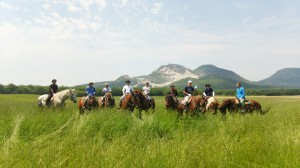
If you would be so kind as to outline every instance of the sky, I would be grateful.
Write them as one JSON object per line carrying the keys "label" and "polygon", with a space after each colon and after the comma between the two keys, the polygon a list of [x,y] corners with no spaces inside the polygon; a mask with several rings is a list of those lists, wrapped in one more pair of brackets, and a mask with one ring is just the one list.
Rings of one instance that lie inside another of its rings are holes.
{"label": "sky", "polygon": [[202,65],[210,64],[233,71],[245,78],[252,81],[258,81],[269,77],[279,69],[291,67],[300,68],[300,0],[164,0],[0,0],[0,84],[33,85],[50,85],[53,78],[57,79],[57,85],[72,86],[87,83],[91,81],[96,82],[114,80],[123,75],[128,75],[132,77],[149,74],[162,65],[173,64],[182,65],[192,70]]}

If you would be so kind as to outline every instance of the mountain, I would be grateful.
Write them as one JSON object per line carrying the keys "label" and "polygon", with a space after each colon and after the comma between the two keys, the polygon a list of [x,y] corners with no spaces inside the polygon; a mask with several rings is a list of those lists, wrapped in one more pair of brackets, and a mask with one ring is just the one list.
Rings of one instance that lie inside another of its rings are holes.
{"label": "mountain", "polygon": [[251,83],[251,82],[240,76],[234,72],[232,71],[220,68],[217,67],[213,65],[201,65],[193,71],[201,77],[206,77],[208,76],[213,77],[217,77],[221,78],[228,79],[235,81],[239,81],[245,83]]}
{"label": "mountain", "polygon": [[300,68],[286,68],[279,70],[276,72],[271,76],[270,77],[263,80],[256,82],[261,85],[276,86],[286,87],[295,88],[300,88]]}
{"label": "mountain", "polygon": [[160,67],[149,75],[145,77],[145,80],[147,80],[151,82],[152,86],[156,87],[160,87],[167,86],[171,84],[175,81],[178,81],[182,79],[191,78],[198,78],[200,77],[191,70],[183,66],[175,64],[167,64],[169,65],[164,65]]}
{"label": "mountain", "polygon": [[[108,81],[96,82],[94,84],[95,87],[104,87],[105,83],[108,82],[111,87],[122,87],[125,83],[126,80],[130,80],[132,85],[137,88],[141,88],[148,81],[152,87],[167,87],[173,84],[179,88],[183,88],[186,84],[188,80],[192,80],[194,86],[198,84],[198,88],[204,88],[205,83],[210,83],[214,89],[235,89],[236,82],[241,82],[244,87],[249,88],[266,88],[282,86],[291,87],[296,87],[300,88],[300,68],[288,68],[280,70],[270,77],[264,80],[257,82],[253,82],[246,79],[240,76],[234,72],[226,69],[219,68],[213,65],[202,65],[194,70],[192,70],[181,65],[175,64],[169,64],[167,65],[163,65],[161,66],[150,74],[136,77],[131,77],[127,75],[120,76],[120,77],[113,81]],[[85,84],[78,86],[87,86]]]}

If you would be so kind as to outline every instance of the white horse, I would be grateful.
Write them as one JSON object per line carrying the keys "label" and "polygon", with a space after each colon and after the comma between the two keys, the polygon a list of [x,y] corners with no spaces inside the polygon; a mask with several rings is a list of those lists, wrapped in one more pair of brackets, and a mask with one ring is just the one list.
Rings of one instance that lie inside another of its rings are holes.
{"label": "white horse", "polygon": [[[53,96],[50,101],[52,106],[55,107],[64,105],[64,103],[69,97],[75,104],[77,101],[75,91],[75,89],[68,89],[58,92],[54,95]],[[46,101],[48,97],[48,94],[45,94],[38,97],[38,105],[39,107],[43,107],[46,106]]]}
{"label": "white horse", "polygon": [[219,105],[217,100],[213,97],[209,97],[207,100],[206,110],[210,110],[215,113],[217,112],[218,105]]}

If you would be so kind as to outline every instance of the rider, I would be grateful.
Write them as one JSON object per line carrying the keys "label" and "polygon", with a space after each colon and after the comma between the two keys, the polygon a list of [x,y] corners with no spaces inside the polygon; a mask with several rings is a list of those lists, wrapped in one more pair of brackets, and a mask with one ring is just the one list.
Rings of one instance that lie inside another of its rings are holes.
{"label": "rider", "polygon": [[212,89],[210,84],[205,84],[205,88],[206,87],[203,93],[204,100],[207,101],[208,98],[216,96],[215,95],[215,94],[213,90],[214,89]]}
{"label": "rider", "polygon": [[214,89],[212,89],[210,84],[205,84],[205,88],[206,87],[203,93],[203,97],[206,105],[206,109],[208,109],[208,107],[209,107],[211,102],[210,102],[207,100],[211,97],[214,97],[215,95],[214,91],[212,90]]}
{"label": "rider", "polygon": [[[106,96],[105,98],[106,93],[110,93],[111,95],[112,90],[109,86],[108,83],[105,83],[105,86],[102,90],[102,92],[104,95],[102,103],[103,105],[105,100]],[[112,99],[114,98],[112,97],[111,97]]]}
{"label": "rider", "polygon": [[86,86],[85,92],[87,93],[87,97],[86,97],[84,105],[85,105],[86,108],[86,103],[89,98],[95,96],[96,90],[94,86],[93,87],[93,82],[89,82],[89,86],[87,88]]}
{"label": "rider", "polygon": [[120,100],[118,109],[120,109],[122,105],[122,101],[123,99],[126,95],[131,93],[132,91],[133,93],[133,88],[134,87],[130,86],[130,80],[126,80],[128,81],[125,81],[125,84],[122,89],[123,94]]}
{"label": "rider", "polygon": [[177,102],[178,93],[177,90],[174,85],[171,85],[170,88],[170,92],[169,90],[168,94],[173,97],[174,101]]}
{"label": "rider", "polygon": [[52,83],[49,87],[48,99],[47,97],[46,102],[47,106],[50,106],[51,105],[50,101],[51,99],[55,94],[56,92],[57,94],[58,88],[58,87],[56,83],[57,81],[58,80],[54,79],[53,78]]}
{"label": "rider", "polygon": [[143,93],[148,100],[150,101],[150,99],[151,99],[149,95],[150,93],[151,87],[150,89],[149,82],[146,82],[146,84],[142,89]]}
{"label": "rider", "polygon": [[245,91],[244,87],[242,87],[240,82],[239,81],[236,85],[237,89],[236,90],[236,97],[241,105],[242,111],[240,112],[244,112],[245,110],[245,102],[244,104],[245,98]]}
{"label": "rider", "polygon": [[186,87],[184,88],[183,92],[185,96],[182,102],[182,104],[186,105],[185,106],[185,110],[183,111],[187,111],[188,110],[188,106],[187,106],[189,98],[191,97],[195,89],[194,88],[192,85],[192,81],[190,80],[189,80]]}

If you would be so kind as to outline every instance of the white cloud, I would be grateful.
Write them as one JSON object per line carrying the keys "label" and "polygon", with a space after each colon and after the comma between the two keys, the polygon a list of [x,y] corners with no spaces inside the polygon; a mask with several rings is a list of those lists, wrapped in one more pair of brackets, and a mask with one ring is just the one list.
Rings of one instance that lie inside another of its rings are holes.
{"label": "white cloud", "polygon": [[120,0],[124,6],[126,6],[128,2],[128,0]]}
{"label": "white cloud", "polygon": [[8,4],[9,3],[0,2],[0,8],[10,9],[13,8],[12,5]]}
{"label": "white cloud", "polygon": [[80,5],[84,7],[83,8],[87,11],[89,11],[90,6],[93,4],[93,0],[79,0]]}
{"label": "white cloud", "polygon": [[154,3],[152,9],[150,10],[152,14],[153,13],[155,15],[157,15],[161,12],[163,4],[161,2],[159,3]]}
{"label": "white cloud", "polygon": [[52,7],[48,4],[44,4],[43,7],[45,10],[50,10],[51,8]]}
{"label": "white cloud", "polygon": [[103,8],[105,8],[107,4],[106,0],[96,0],[96,3],[102,7]]}
{"label": "white cloud", "polygon": [[71,12],[80,12],[81,10],[81,9],[77,7],[73,4],[70,4],[68,7],[68,11]]}

